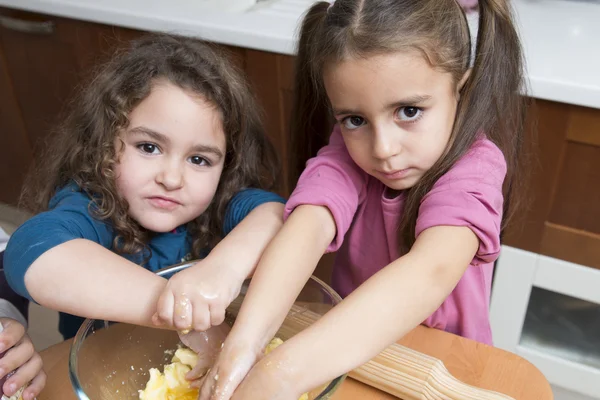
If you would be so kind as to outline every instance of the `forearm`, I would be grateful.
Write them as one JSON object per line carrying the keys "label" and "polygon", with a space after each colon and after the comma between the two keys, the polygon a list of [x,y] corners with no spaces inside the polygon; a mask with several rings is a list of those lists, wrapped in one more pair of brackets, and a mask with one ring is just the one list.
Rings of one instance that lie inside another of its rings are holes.
{"label": "forearm", "polygon": [[281,360],[293,360],[290,368],[294,381],[299,383],[299,390],[308,390],[324,382],[335,378],[363,364],[378,354],[386,347],[403,336],[433,313],[452,291],[460,279],[469,263],[469,254],[456,262],[447,264],[439,261],[440,257],[423,257],[422,253],[417,255],[409,254],[395,261],[366,281],[340,304],[309,328],[285,343],[273,356]]}
{"label": "forearm", "polygon": [[302,288],[313,272],[318,262],[335,235],[335,224],[329,211],[325,207],[311,206],[301,206],[295,210],[265,251],[253,278],[231,334],[242,340],[247,340],[262,348],[273,336],[281,324]]}
{"label": "forearm", "polygon": [[83,239],[75,239],[55,247],[42,254],[29,268],[25,276],[25,284],[31,296],[38,302],[47,307],[72,314],[90,318],[111,320],[139,325],[153,326],[151,318],[156,310],[157,301],[166,284],[166,280],[91,241]]}
{"label": "forearm", "polygon": [[260,205],[251,212],[224,238],[215,246],[206,259],[217,258],[221,261],[225,261],[231,268],[235,268],[240,275],[244,277],[251,277],[265,248],[280,229],[283,223],[283,213],[284,205],[276,202],[271,202]]}

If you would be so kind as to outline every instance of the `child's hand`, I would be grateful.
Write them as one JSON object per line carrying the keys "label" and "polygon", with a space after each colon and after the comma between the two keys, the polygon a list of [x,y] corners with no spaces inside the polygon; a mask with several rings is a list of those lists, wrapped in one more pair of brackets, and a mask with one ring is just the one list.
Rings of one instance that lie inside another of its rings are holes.
{"label": "child's hand", "polygon": [[32,400],[38,395],[44,387],[46,382],[46,375],[42,369],[42,360],[39,354],[35,352],[34,347],[23,326],[18,322],[9,318],[0,318],[0,322],[3,326],[4,330],[0,333],[0,353],[6,352],[0,360],[0,378],[2,378],[12,371],[16,371],[13,375],[7,379],[2,388],[5,395],[10,396],[14,395],[19,389],[29,383],[29,385],[22,394],[24,400]]}
{"label": "child's hand", "polygon": [[[226,400],[230,399],[236,389],[240,384],[252,367],[262,355],[262,351],[255,348],[241,340],[237,340],[229,336],[217,360],[205,377],[191,385],[200,387],[199,400]],[[200,378],[192,370],[186,378],[190,380],[194,380]],[[246,398],[259,398],[255,396]]]}
{"label": "child's hand", "polygon": [[[277,400],[298,400],[302,393],[298,391],[292,377],[293,366],[288,362],[283,361],[271,355],[263,356],[262,351],[256,352],[249,345],[245,345],[238,340],[232,340],[228,339],[228,343],[236,343],[231,346],[226,344],[217,361],[204,379],[200,381],[201,386],[199,400],[241,400],[250,399]],[[187,378],[193,379],[198,378],[190,373]],[[197,382],[191,385],[196,386]]]}
{"label": "child's hand", "polygon": [[198,360],[193,370],[189,372],[190,380],[196,380],[203,376],[209,368],[213,366],[231,328],[226,324],[222,324],[205,331],[192,331],[186,334],[179,333],[181,342],[193,351],[198,355]]}
{"label": "child's hand", "polygon": [[269,356],[266,356],[253,367],[239,386],[231,398],[233,400],[255,399],[268,400],[297,400],[301,397],[302,393],[295,388],[294,382],[290,375],[291,367],[273,359]]}
{"label": "child's hand", "polygon": [[181,331],[193,330],[204,331],[214,326],[220,325],[224,321],[226,308],[238,295],[246,275],[237,270],[235,265],[221,262],[215,262],[206,258],[185,270],[178,273],[169,280],[165,289],[158,300],[157,313],[153,318],[153,322],[157,325],[167,325]]}

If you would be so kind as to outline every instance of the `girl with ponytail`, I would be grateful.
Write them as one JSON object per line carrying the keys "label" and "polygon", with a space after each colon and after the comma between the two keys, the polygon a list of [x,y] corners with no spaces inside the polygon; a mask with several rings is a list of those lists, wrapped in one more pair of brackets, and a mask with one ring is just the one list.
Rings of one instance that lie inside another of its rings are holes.
{"label": "girl with ponytail", "polygon": [[[203,382],[200,399],[297,399],[300,394],[363,364],[420,323],[487,344],[492,344],[488,310],[494,262],[500,253],[500,234],[512,211],[522,176],[524,102],[521,96],[523,71],[521,48],[507,0],[480,0],[477,44],[472,55],[468,22],[458,0],[339,0],[334,3],[316,2],[305,16],[300,35],[296,69],[293,135],[299,164],[311,156],[286,206],[285,223],[263,254],[240,313],[217,362]],[[331,285],[345,299],[319,321],[263,358],[261,351],[275,333],[324,252],[337,251]],[[311,149],[322,147],[316,155]]]}

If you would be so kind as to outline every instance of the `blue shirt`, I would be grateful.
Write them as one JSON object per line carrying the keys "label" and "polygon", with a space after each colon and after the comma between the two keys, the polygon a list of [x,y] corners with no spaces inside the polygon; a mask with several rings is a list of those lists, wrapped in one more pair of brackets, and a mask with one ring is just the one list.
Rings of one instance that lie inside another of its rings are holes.
{"label": "blue shirt", "polygon": [[[28,220],[11,236],[5,252],[4,263],[7,281],[14,290],[21,296],[32,299],[25,285],[24,277],[31,264],[41,255],[53,247],[74,239],[83,238],[97,243],[108,249],[113,251],[114,230],[110,222],[98,220],[90,213],[91,199],[75,185],[68,185],[56,193],[50,202],[48,211],[39,214]],[[155,271],[190,259],[192,239],[184,226],[180,226],[173,232],[155,234],[147,245],[151,252],[150,257],[142,266],[148,270]],[[228,204],[224,220],[223,235],[226,235],[256,207],[267,202],[286,202],[283,198],[273,193],[257,189],[246,189],[237,193]],[[61,314],[60,330],[66,338],[73,337],[83,319]],[[136,264],[141,264],[146,254],[121,255]]]}

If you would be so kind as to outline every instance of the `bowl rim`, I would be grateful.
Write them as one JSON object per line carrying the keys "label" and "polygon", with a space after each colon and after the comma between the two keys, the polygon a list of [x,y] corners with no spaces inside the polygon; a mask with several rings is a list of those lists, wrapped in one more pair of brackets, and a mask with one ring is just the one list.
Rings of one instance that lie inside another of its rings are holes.
{"label": "bowl rim", "polygon": [[[71,385],[77,397],[81,400],[93,400],[88,397],[83,388],[76,373],[78,366],[77,353],[83,343],[84,334],[89,331],[94,323],[101,320],[86,318],[78,330],[70,346],[68,361],[68,372]],[[331,381],[314,400],[327,400],[333,393],[342,383],[348,374],[344,374]],[[200,259],[195,259],[163,268],[154,272],[156,274],[160,276],[179,272],[202,260]],[[311,274],[307,282],[312,280],[328,293],[339,304],[342,300],[341,296],[322,280]],[[109,323],[105,320],[105,324]]]}

